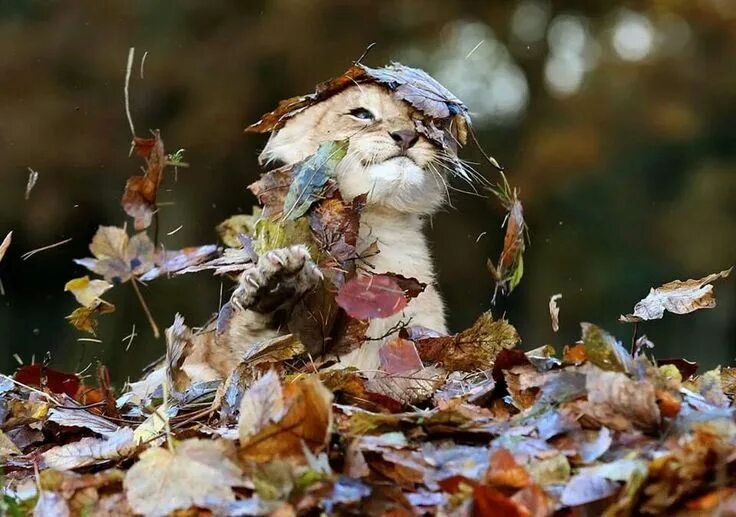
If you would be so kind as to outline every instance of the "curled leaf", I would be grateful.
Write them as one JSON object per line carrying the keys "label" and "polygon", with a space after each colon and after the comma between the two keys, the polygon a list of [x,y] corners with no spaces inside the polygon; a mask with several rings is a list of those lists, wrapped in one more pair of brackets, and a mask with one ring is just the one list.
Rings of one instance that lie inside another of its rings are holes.
{"label": "curled leaf", "polygon": [[146,169],[143,176],[133,176],[128,179],[121,202],[122,207],[127,214],[134,218],[134,225],[136,230],[140,231],[150,226],[156,207],[156,199],[166,161],[163,143],[160,137],[160,132],[155,130],[153,138],[147,139],[134,137],[134,146],[136,153],[144,158],[146,162]]}
{"label": "curled leaf", "polygon": [[733,268],[709,275],[700,279],[683,281],[677,280],[665,284],[657,288],[652,288],[647,296],[635,305],[633,314],[621,316],[620,320],[624,322],[634,322],[661,319],[665,311],[677,314],[686,314],[697,310],[713,308],[716,306],[716,300],[713,294],[713,282],[718,279],[728,277]]}

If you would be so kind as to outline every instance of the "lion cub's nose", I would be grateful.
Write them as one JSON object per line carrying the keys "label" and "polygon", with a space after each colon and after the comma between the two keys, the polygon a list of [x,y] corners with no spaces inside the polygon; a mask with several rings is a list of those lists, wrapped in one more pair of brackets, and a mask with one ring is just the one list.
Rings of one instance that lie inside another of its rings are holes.
{"label": "lion cub's nose", "polygon": [[418,135],[416,131],[412,129],[403,129],[395,131],[389,133],[391,137],[401,149],[403,151],[405,151],[412,147],[418,140]]}

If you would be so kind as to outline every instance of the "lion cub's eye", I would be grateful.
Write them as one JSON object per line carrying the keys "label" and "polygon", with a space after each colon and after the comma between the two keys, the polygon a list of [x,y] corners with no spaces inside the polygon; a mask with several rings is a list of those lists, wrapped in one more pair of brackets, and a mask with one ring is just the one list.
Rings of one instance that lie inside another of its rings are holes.
{"label": "lion cub's eye", "polygon": [[349,111],[349,115],[357,119],[367,121],[375,120],[375,117],[373,113],[365,108],[359,107]]}

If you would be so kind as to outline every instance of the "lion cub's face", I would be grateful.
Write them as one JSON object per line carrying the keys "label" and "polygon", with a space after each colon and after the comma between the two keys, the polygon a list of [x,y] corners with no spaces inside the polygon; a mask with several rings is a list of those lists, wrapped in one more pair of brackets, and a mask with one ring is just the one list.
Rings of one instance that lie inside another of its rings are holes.
{"label": "lion cub's face", "polygon": [[353,86],[334,96],[305,110],[288,121],[282,129],[273,134],[261,156],[262,162],[274,162],[295,163],[314,153],[322,142],[349,139],[348,153],[338,167],[338,185],[344,197],[350,199],[363,193],[368,193],[368,203],[414,214],[431,214],[443,204],[446,191],[446,180],[441,163],[441,150],[425,138],[417,133],[412,119],[413,111],[409,105],[397,99],[381,86],[371,84]]}

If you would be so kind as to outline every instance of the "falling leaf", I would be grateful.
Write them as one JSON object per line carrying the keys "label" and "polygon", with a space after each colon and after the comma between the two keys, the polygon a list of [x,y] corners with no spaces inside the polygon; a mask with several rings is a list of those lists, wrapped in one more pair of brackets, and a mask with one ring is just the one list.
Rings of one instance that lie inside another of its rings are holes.
{"label": "falling leaf", "polygon": [[161,448],[151,448],[142,453],[138,462],[133,465],[125,476],[124,489],[128,502],[135,513],[147,515],[166,515],[177,510],[185,510],[195,505],[205,509],[212,505],[236,500],[232,488],[243,484],[242,475],[234,459],[232,447],[228,442],[196,439],[182,441],[174,451]]}
{"label": "falling leaf", "polygon": [[657,288],[652,288],[647,296],[635,305],[633,314],[619,317],[622,322],[634,322],[661,319],[666,311],[676,314],[687,314],[702,309],[715,308],[716,300],[713,294],[713,282],[718,279],[728,277],[733,268],[718,273],[712,274],[697,280],[692,279],[685,281],[676,280],[665,284]]}
{"label": "falling leaf", "polygon": [[321,143],[315,154],[295,165],[293,173],[294,178],[284,200],[283,218],[287,220],[294,220],[304,215],[311,206],[322,197],[325,188],[329,179],[336,177],[336,168],[347,152],[348,144],[347,140],[341,141],[330,141]]}
{"label": "falling leaf", "polygon": [[95,336],[98,323],[96,319],[96,316],[114,312],[115,306],[106,302],[104,302],[90,308],[86,307],[79,307],[72,312],[72,313],[65,317],[76,329],[87,332]]}
{"label": "falling leaf", "polygon": [[421,358],[426,362],[438,362],[450,371],[472,371],[480,369],[488,369],[493,366],[496,356],[503,350],[515,347],[520,340],[516,329],[505,320],[494,320],[491,312],[486,312],[476,321],[472,327],[453,336],[420,339],[416,343]]}
{"label": "falling leaf", "polygon": [[405,308],[410,298],[417,295],[424,289],[424,285],[413,279],[407,279],[398,275],[380,274],[372,275],[358,274],[343,285],[339,291],[336,300],[339,306],[345,310],[350,316],[360,320],[365,320],[388,317],[399,312]]}
{"label": "falling leaf", "polygon": [[13,232],[11,230],[5,237],[0,245],[0,260],[1,262],[3,258],[12,241],[12,236]]}
{"label": "falling leaf", "polygon": [[526,246],[525,236],[527,229],[523,214],[523,208],[516,189],[511,189],[505,177],[502,174],[502,183],[491,189],[501,202],[502,206],[508,211],[505,221],[506,230],[503,248],[496,265],[488,258],[487,266],[496,284],[493,301],[498,290],[503,294],[509,294],[519,283],[523,275],[523,256]]}
{"label": "falling leaf", "polygon": [[133,430],[127,426],[105,435],[101,438],[83,437],[80,441],[54,447],[44,452],[41,456],[44,468],[52,468],[60,470],[68,470],[86,466],[98,464],[105,461],[122,459],[135,449]]}
{"label": "falling leaf", "polygon": [[146,168],[143,176],[132,176],[127,181],[121,202],[122,207],[127,214],[134,218],[135,230],[140,231],[150,226],[156,207],[156,199],[166,163],[166,156],[159,131],[155,130],[151,139],[134,138],[135,152],[146,160]]}
{"label": "falling leaf", "polygon": [[156,253],[154,260],[155,266],[140,277],[141,281],[146,282],[157,278],[165,274],[176,273],[204,262],[211,258],[217,253],[218,249],[217,245],[204,245],[188,247],[178,250],[166,251],[162,253]]}
{"label": "falling leaf", "polygon": [[37,182],[39,176],[38,172],[29,167],[28,168],[29,174],[26,187],[25,194],[25,199],[28,200],[30,199],[30,195],[32,190],[35,186]]}
{"label": "falling leaf", "polygon": [[72,279],[65,284],[64,290],[72,293],[80,305],[86,308],[95,308],[100,302],[100,296],[114,286],[105,280],[90,280],[89,276],[85,276],[78,278]]}
{"label": "falling leaf", "polygon": [[552,324],[552,328],[554,332],[558,332],[559,328],[559,307],[557,302],[562,298],[562,294],[558,293],[550,297],[549,304],[549,311]]}
{"label": "falling leaf", "polygon": [[140,233],[129,239],[125,229],[111,226],[100,226],[90,245],[90,250],[95,258],[75,259],[75,262],[102,276],[109,282],[114,284],[126,282],[133,276],[142,274],[153,268],[154,246],[145,233]]}

